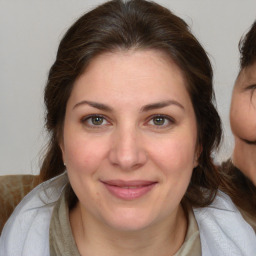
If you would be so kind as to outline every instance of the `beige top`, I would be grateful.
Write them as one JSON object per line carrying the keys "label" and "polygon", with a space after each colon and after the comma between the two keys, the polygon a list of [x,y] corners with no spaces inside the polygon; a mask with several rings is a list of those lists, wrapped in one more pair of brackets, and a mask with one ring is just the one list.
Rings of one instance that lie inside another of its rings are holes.
{"label": "beige top", "polygon": [[[72,232],[69,219],[69,213],[68,204],[66,200],[65,193],[63,193],[55,206],[53,212],[50,225],[50,256],[81,256],[76,245]],[[198,226],[192,209],[190,207],[188,210],[188,228],[184,243],[177,253],[173,256],[201,256],[201,248],[199,232]]]}

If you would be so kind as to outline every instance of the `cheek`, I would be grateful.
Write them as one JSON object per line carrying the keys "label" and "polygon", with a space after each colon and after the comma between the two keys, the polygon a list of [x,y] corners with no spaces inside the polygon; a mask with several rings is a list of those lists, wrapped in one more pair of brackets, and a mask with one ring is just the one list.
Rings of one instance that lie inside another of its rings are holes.
{"label": "cheek", "polygon": [[248,95],[243,96],[245,97],[240,96],[236,96],[232,101],[230,113],[230,122],[232,131],[235,136],[240,137],[244,139],[251,140],[255,140],[256,138],[256,105],[251,103]]}
{"label": "cheek", "polygon": [[182,137],[177,136],[177,137],[166,140],[163,142],[161,147],[154,147],[154,155],[153,160],[158,164],[168,177],[169,174],[176,176],[184,176],[188,175],[189,176],[192,172],[194,166],[195,154],[195,149],[196,139],[193,140],[193,136],[191,137],[182,136]]}
{"label": "cheek", "polygon": [[102,144],[102,139],[101,142],[97,142],[98,140],[79,138],[80,139],[67,140],[65,144],[65,153],[67,171],[70,183],[73,189],[79,200],[83,200],[85,194],[91,194],[93,198],[87,197],[88,204],[90,200],[95,202],[99,202],[99,196],[94,186],[94,182],[98,180],[98,171],[103,161],[105,161],[104,158],[106,152],[106,148]]}
{"label": "cheek", "polygon": [[106,154],[106,145],[100,138],[95,140],[88,138],[76,138],[78,139],[72,138],[74,139],[68,139],[65,143],[65,149],[63,153],[67,167],[74,172],[85,173],[91,173],[96,171],[97,167]]}
{"label": "cheek", "polygon": [[156,149],[157,154],[155,158],[155,163],[162,172],[162,181],[164,185],[163,193],[162,195],[164,199],[161,201],[165,206],[162,207],[167,207],[168,203],[166,202],[171,202],[168,207],[171,209],[174,206],[179,204],[187,190],[190,181],[194,166],[195,149],[195,145],[194,143],[177,139],[177,141],[165,144],[161,151]]}

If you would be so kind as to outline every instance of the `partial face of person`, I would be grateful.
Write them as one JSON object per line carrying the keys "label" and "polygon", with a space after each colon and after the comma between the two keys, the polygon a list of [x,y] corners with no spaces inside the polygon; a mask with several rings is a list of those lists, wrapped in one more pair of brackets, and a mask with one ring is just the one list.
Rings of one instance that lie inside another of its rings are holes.
{"label": "partial face of person", "polygon": [[235,165],[247,176],[252,180],[256,186],[256,160],[255,156],[256,152],[256,62],[254,64],[241,70],[241,71],[236,81],[233,92],[230,113],[230,120],[232,131],[234,135],[235,139],[235,146],[233,154],[233,160]]}
{"label": "partial face of person", "polygon": [[230,114],[230,121],[232,130],[235,136],[249,143],[256,143],[256,63],[242,70],[237,79],[234,88],[233,92],[232,99]]}
{"label": "partial face of person", "polygon": [[190,98],[186,88],[186,82],[178,66],[162,53],[154,50],[133,50],[102,54],[94,59],[83,74],[76,81],[67,105],[64,125],[63,140],[61,144],[63,159],[66,165],[70,182],[79,200],[78,204],[87,220],[95,220],[103,225],[120,230],[139,230],[160,223],[164,223],[175,217],[180,206],[180,202],[185,193],[191,178],[193,168],[197,165],[197,129],[196,118]]}

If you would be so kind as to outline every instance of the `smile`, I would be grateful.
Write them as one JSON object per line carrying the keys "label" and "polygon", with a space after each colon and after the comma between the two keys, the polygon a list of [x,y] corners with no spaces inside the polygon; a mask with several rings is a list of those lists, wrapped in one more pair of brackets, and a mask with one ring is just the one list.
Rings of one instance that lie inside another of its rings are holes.
{"label": "smile", "polygon": [[108,191],[114,196],[120,199],[127,200],[133,200],[141,197],[145,195],[153,189],[153,188],[157,183],[158,182],[146,181],[141,181],[143,180],[137,181],[130,181],[114,180],[111,180],[107,181],[102,181],[102,182]]}

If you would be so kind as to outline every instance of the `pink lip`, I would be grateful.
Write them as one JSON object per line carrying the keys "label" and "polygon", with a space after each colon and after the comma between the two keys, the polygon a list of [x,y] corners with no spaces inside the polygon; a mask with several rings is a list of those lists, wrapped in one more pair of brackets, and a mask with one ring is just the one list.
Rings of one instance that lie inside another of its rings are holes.
{"label": "pink lip", "polygon": [[131,181],[113,180],[110,180],[106,181],[102,181],[102,182],[110,193],[116,197],[125,200],[131,200],[139,198],[143,196],[149,192],[157,183],[157,182],[150,181],[136,180]]}

